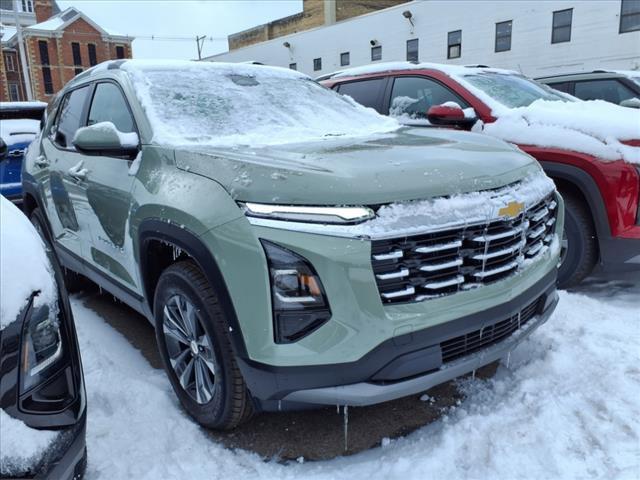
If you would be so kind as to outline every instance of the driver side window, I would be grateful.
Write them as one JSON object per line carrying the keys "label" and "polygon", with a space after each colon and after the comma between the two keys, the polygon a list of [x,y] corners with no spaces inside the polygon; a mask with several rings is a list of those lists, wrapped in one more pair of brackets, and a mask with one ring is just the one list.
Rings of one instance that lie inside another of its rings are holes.
{"label": "driver side window", "polygon": [[119,88],[114,83],[99,83],[96,87],[89,113],[88,120],[88,125],[91,125],[102,122],[112,122],[120,132],[126,133],[135,132],[135,127],[134,122],[125,99]]}
{"label": "driver side window", "polygon": [[389,115],[396,117],[408,117],[412,119],[421,118],[426,118],[428,109],[435,105],[440,105],[446,102],[455,102],[463,109],[469,107],[468,103],[450,90],[436,81],[423,77],[403,77],[395,77],[389,107]]}

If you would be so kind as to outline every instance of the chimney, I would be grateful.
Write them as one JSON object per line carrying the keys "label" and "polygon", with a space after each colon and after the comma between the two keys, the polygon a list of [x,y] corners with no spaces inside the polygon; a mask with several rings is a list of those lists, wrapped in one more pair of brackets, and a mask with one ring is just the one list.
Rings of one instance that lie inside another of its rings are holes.
{"label": "chimney", "polygon": [[36,18],[36,22],[39,23],[46,21],[54,15],[54,0],[34,0],[34,9]]}
{"label": "chimney", "polygon": [[324,25],[331,25],[336,23],[336,0],[324,0],[324,20],[325,18]]}

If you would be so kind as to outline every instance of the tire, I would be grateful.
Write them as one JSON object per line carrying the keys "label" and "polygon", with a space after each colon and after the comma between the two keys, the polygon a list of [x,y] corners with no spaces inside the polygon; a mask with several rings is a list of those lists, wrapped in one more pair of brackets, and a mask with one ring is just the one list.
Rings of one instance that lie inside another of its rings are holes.
{"label": "tire", "polygon": [[251,398],[239,369],[228,337],[229,325],[215,292],[198,267],[191,261],[181,261],[170,266],[161,274],[156,290],[154,305],[157,344],[166,371],[175,392],[186,411],[201,425],[212,429],[229,430],[248,420],[253,412]]}
{"label": "tire", "polygon": [[584,202],[574,195],[567,192],[561,192],[565,205],[565,226],[561,264],[558,273],[558,288],[565,289],[575,287],[592,272],[599,258],[597,239],[592,219],[589,210],[584,206]]}
{"label": "tire", "polygon": [[[30,215],[30,221],[42,239],[47,249],[55,255],[55,253],[47,225],[43,215],[39,208],[35,208]],[[88,281],[84,276],[66,268],[67,267],[62,267],[63,277],[67,292],[74,293],[82,290],[87,287]]]}

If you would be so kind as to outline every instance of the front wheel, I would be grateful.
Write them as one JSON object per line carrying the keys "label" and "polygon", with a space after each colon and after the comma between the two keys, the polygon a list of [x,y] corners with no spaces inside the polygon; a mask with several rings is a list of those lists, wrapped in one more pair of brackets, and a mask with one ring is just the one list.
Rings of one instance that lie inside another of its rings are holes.
{"label": "front wheel", "polygon": [[231,429],[250,418],[252,411],[252,405],[241,373],[236,363],[227,332],[229,328],[227,320],[219,304],[217,296],[198,267],[192,261],[181,261],[167,268],[160,277],[157,287],[154,304],[156,337],[161,357],[172,386],[183,406],[192,417],[203,426],[216,429]]}
{"label": "front wheel", "polygon": [[589,211],[585,208],[584,203],[575,196],[567,192],[561,192],[565,203],[565,228],[562,241],[561,264],[558,273],[558,288],[565,289],[576,286],[593,271],[598,259],[598,249],[595,229]]}

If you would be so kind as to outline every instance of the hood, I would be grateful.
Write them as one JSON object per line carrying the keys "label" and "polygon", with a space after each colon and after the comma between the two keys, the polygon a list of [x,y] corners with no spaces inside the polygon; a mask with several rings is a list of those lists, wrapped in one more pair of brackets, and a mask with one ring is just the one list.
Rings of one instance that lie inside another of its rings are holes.
{"label": "hood", "polygon": [[534,159],[505,143],[483,135],[440,129],[413,128],[359,140],[334,138],[321,141],[254,148],[215,149],[211,147],[188,147],[176,149],[176,161],[179,168],[211,178],[224,186],[236,200],[263,203],[278,203],[308,205],[377,205],[400,201],[415,200],[496,188],[512,183],[540,169]]}
{"label": "hood", "polygon": [[483,126],[484,133],[520,145],[530,145],[568,150],[584,153],[605,161],[623,160],[629,163],[640,164],[640,149],[637,144],[640,139],[640,110],[622,107],[601,100],[587,101],[572,101],[568,102],[537,100],[528,106],[502,111],[495,122]]}

